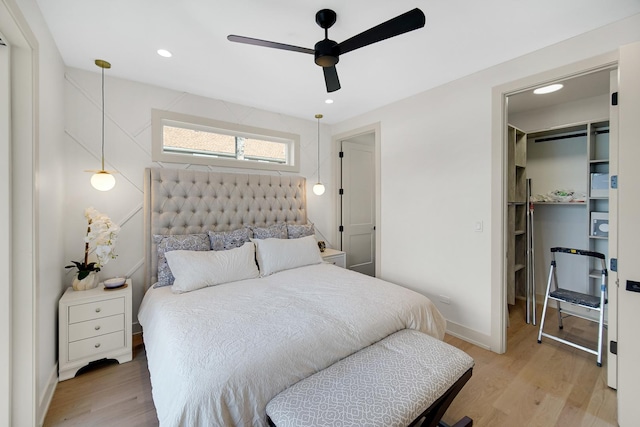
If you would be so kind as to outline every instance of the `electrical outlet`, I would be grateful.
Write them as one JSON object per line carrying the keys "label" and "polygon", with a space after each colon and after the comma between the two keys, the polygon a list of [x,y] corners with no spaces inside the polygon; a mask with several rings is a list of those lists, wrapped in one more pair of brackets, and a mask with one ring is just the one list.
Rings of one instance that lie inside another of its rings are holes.
{"label": "electrical outlet", "polygon": [[439,298],[440,302],[441,302],[445,304],[451,304],[451,301],[449,297],[448,296],[440,295]]}

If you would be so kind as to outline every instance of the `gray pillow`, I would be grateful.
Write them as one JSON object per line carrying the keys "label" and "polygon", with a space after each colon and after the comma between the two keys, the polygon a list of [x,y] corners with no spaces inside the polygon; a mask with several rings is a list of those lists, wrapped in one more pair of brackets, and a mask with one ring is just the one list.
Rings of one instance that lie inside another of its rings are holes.
{"label": "gray pillow", "polygon": [[287,223],[280,223],[265,227],[252,227],[251,230],[253,233],[253,239],[260,239],[275,238],[286,239],[288,238],[287,227]]}
{"label": "gray pillow", "polygon": [[171,272],[165,256],[166,252],[177,250],[206,251],[211,250],[209,236],[205,233],[199,234],[177,235],[154,235],[153,238],[157,246],[158,260],[158,273],[157,271],[158,281],[153,287],[170,286],[174,283],[174,277]]}
{"label": "gray pillow", "polygon": [[208,235],[211,243],[211,248],[216,251],[233,249],[235,248],[242,247],[244,243],[249,242],[252,236],[251,230],[247,227],[246,227],[235,230],[219,232],[208,231]]}
{"label": "gray pillow", "polygon": [[312,235],[315,235],[315,229],[313,223],[308,223],[306,224],[287,224],[287,233],[289,239],[295,239]]}

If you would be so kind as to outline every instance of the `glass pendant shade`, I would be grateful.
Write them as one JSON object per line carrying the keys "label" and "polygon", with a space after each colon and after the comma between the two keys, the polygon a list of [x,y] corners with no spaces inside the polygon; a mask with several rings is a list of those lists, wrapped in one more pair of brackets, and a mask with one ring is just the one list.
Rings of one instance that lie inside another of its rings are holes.
{"label": "glass pendant shade", "polygon": [[319,196],[325,193],[325,187],[322,183],[318,182],[313,187],[313,193]]}
{"label": "glass pendant shade", "polygon": [[115,179],[113,175],[105,171],[100,171],[96,173],[91,177],[91,185],[96,189],[100,191],[107,191],[112,189],[115,185]]}

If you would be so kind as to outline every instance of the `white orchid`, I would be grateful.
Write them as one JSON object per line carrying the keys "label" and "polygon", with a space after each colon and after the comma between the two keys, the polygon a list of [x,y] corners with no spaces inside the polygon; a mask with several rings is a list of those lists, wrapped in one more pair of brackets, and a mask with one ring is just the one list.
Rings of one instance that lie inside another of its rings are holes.
{"label": "white orchid", "polygon": [[[117,224],[113,223],[108,216],[99,212],[91,206],[85,210],[84,215],[88,223],[87,233],[84,239],[85,243],[84,262],[70,261],[74,264],[64,268],[77,268],[79,272],[77,277],[81,280],[86,277],[92,271],[100,271],[101,267],[108,263],[109,259],[115,259],[117,255],[114,253],[114,248],[120,228]],[[88,263],[88,257],[92,243],[95,248],[97,262]]]}

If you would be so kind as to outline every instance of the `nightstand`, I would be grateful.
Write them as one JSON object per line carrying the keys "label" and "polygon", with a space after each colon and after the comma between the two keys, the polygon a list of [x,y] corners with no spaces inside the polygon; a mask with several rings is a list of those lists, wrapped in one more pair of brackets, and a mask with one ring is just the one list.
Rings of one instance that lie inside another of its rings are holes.
{"label": "nightstand", "polygon": [[346,252],[337,250],[336,249],[326,248],[324,252],[321,253],[322,257],[325,262],[331,263],[342,268],[346,268]]}
{"label": "nightstand", "polygon": [[94,361],[105,359],[116,359],[120,363],[132,361],[132,284],[130,278],[126,282],[127,287],[106,290],[101,282],[96,288],[84,291],[74,291],[71,287],[66,290],[59,302],[59,381],[67,380],[74,377],[79,369]]}

